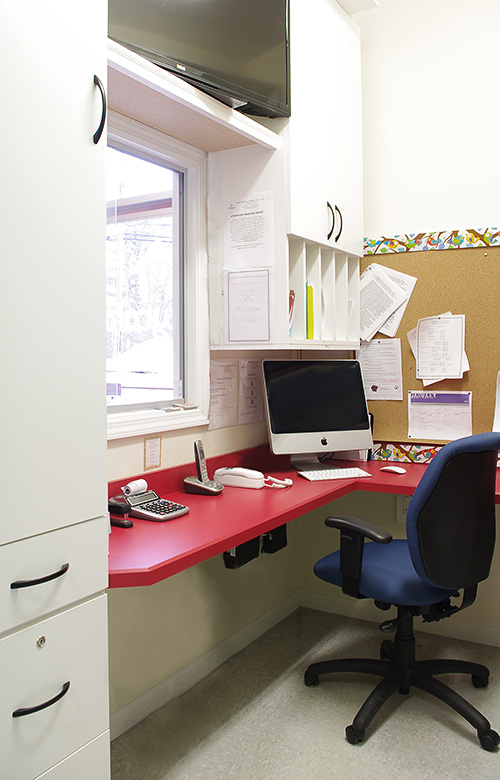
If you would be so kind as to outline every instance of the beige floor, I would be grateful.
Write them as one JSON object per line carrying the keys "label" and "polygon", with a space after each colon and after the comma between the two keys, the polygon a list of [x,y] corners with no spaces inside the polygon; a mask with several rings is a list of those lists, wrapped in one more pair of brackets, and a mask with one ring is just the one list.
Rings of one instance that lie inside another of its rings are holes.
{"label": "beige floor", "polygon": [[[377,656],[382,634],[371,623],[300,609],[232,659],[184,695],[157,711],[112,743],[112,780],[295,780],[470,780],[498,780],[500,776],[500,752],[488,753],[481,748],[474,729],[451,709],[421,691],[412,690],[409,696],[395,695],[376,717],[363,744],[352,746],[345,740],[344,731],[378,678],[341,675],[323,680],[317,688],[303,686],[303,671],[311,661],[334,657]],[[461,642],[421,633],[417,635],[419,658],[444,657],[468,658],[490,666],[490,685],[485,689],[475,689],[467,677],[446,675],[446,681],[485,714],[500,734],[500,649]]]}

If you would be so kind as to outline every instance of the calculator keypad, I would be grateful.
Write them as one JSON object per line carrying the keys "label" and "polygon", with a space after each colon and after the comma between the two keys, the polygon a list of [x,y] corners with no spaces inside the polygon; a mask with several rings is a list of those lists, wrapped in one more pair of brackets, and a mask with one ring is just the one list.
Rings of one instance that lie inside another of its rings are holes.
{"label": "calculator keypad", "polygon": [[182,508],[182,505],[177,503],[166,500],[160,499],[160,500],[149,502],[141,506],[141,508],[152,512],[156,514],[171,514],[178,509]]}
{"label": "calculator keypad", "polygon": [[158,499],[141,504],[135,507],[131,510],[130,515],[144,519],[159,521],[168,520],[185,514],[189,511],[188,507],[178,503],[164,499]]}

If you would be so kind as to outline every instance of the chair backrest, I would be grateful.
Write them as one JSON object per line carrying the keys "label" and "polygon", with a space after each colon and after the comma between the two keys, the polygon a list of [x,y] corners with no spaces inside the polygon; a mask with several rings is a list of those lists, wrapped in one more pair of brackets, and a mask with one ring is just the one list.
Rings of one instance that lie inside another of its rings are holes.
{"label": "chair backrest", "polygon": [[500,433],[485,433],[462,438],[449,443],[439,450],[427,468],[410,502],[407,513],[407,537],[413,564],[420,577],[425,581],[442,587],[459,589],[473,586],[488,577],[495,544],[495,491],[497,456],[500,449]]}

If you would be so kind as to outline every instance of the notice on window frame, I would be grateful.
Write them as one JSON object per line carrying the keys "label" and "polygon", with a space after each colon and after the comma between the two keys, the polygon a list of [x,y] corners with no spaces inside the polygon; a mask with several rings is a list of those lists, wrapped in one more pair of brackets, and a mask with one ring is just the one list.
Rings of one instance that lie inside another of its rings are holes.
{"label": "notice on window frame", "polygon": [[451,441],[466,436],[472,435],[472,393],[468,391],[408,391],[408,438],[425,442],[437,440]]}

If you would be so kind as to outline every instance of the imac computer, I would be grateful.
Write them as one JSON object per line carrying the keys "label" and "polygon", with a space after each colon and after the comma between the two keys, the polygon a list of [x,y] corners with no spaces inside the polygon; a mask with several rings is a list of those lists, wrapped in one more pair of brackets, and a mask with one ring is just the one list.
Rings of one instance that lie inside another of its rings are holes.
{"label": "imac computer", "polygon": [[343,451],[371,449],[373,445],[370,421],[366,400],[360,363],[356,360],[263,360],[264,397],[270,446],[274,454],[291,454],[291,465],[299,470],[318,469],[321,459]]}

